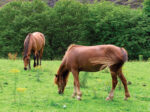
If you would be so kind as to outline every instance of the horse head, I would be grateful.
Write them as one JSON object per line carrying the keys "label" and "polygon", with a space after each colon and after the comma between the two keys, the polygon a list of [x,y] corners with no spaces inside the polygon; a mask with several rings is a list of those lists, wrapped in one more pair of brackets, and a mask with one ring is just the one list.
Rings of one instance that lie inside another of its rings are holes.
{"label": "horse head", "polygon": [[67,79],[68,73],[66,75],[66,73],[62,75],[58,74],[55,75],[55,80],[54,80],[56,85],[58,86],[58,92],[59,94],[63,94],[64,93],[64,89],[65,89],[67,83]]}
{"label": "horse head", "polygon": [[30,62],[30,56],[26,55],[26,57],[25,55],[23,59],[24,61],[24,70],[27,70],[27,67]]}
{"label": "horse head", "polygon": [[[31,33],[29,33],[26,38],[24,44],[24,50],[22,54],[23,56],[24,66],[24,70],[28,70],[27,69],[28,64],[30,64],[30,54],[29,56],[30,52],[29,50],[28,50],[30,46],[29,47],[30,37]],[[30,66],[29,67],[30,69]]]}

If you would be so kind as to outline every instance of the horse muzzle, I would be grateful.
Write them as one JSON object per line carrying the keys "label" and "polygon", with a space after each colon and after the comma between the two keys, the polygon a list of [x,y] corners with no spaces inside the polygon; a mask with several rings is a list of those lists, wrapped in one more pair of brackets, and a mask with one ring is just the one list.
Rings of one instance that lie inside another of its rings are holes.
{"label": "horse muzzle", "polygon": [[27,68],[24,68],[24,70],[27,70]]}
{"label": "horse muzzle", "polygon": [[59,89],[58,94],[62,95],[60,94],[63,94],[63,92],[64,91],[60,90]]}

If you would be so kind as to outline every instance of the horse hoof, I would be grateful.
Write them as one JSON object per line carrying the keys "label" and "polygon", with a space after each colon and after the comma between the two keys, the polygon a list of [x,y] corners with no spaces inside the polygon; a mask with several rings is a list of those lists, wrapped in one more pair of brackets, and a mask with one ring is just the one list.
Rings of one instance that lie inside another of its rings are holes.
{"label": "horse hoof", "polygon": [[36,67],[38,65],[34,64],[33,67]]}
{"label": "horse hoof", "polygon": [[72,98],[75,98],[76,95],[74,94],[73,93]]}
{"label": "horse hoof", "polygon": [[129,100],[127,99],[131,96],[125,96],[124,100]]}
{"label": "horse hoof", "polygon": [[125,101],[129,99],[127,98],[126,96],[124,99]]}
{"label": "horse hoof", "polygon": [[81,98],[80,96],[79,96],[77,96],[77,100],[79,100],[80,102]]}
{"label": "horse hoof", "polygon": [[106,99],[106,101],[112,100],[113,98],[112,96],[112,98],[108,96]]}
{"label": "horse hoof", "polygon": [[126,100],[131,96],[129,95],[131,94],[127,93],[126,92],[124,100]]}

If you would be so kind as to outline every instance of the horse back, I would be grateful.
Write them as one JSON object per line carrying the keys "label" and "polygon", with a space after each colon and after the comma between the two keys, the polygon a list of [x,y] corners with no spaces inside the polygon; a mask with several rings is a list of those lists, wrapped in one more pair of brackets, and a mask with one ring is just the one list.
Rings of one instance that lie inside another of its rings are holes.
{"label": "horse back", "polygon": [[45,38],[43,34],[39,32],[36,32],[32,33],[32,35],[33,47],[39,50],[45,46]]}
{"label": "horse back", "polygon": [[71,48],[68,49],[64,57],[64,59],[66,62],[67,66],[71,68],[74,67],[78,68],[79,69],[83,69],[85,72],[86,70],[93,71],[97,71],[101,69],[101,67],[111,66],[112,65],[120,63],[123,64],[127,59],[127,53],[125,49],[112,45],[106,45],[88,46],[75,46],[75,45]]}

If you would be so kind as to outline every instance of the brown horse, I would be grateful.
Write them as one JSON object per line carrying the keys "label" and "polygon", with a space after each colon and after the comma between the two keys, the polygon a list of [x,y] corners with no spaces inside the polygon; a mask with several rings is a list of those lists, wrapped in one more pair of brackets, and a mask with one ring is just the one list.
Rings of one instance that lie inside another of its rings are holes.
{"label": "brown horse", "polygon": [[77,94],[77,99],[80,100],[82,95],[81,91],[80,93],[79,73],[81,71],[92,72],[96,72],[102,70],[107,67],[109,67],[112,78],[112,88],[110,93],[106,100],[110,100],[113,99],[115,87],[116,87],[118,80],[117,82],[117,78],[118,76],[121,80],[124,86],[125,92],[125,99],[126,99],[131,96],[130,95],[128,91],[127,82],[127,81],[122,72],[122,67],[125,61],[129,60],[128,59],[127,53],[125,49],[112,45],[104,45],[90,46],[72,45],[71,45],[66,52],[64,57],[55,77],[55,82],[58,86],[58,93],[61,94],[64,92],[64,89],[67,83],[67,79],[70,71],[71,72],[72,72],[74,79],[74,92],[72,96],[73,97],[75,97]]}
{"label": "brown horse", "polygon": [[[42,60],[43,51],[45,44],[45,38],[43,34],[39,32],[35,32],[33,33],[29,33],[26,37],[25,41],[24,42],[24,54],[23,52],[24,56],[23,58],[24,62],[24,70],[27,70],[27,66],[29,65],[29,69],[31,69],[30,64],[30,57],[32,50],[34,53],[34,67],[38,65],[39,65],[39,56],[40,58],[40,66],[41,64],[41,58]],[[36,65],[36,61],[37,59],[37,63]]]}

